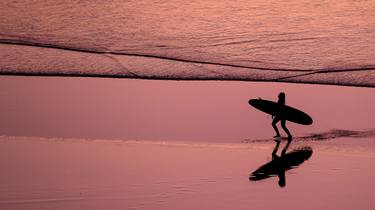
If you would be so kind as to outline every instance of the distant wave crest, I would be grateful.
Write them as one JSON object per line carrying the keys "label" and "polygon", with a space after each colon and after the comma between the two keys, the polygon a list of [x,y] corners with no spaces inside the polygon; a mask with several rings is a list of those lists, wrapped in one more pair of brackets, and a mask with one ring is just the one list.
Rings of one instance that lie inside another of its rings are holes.
{"label": "distant wave crest", "polygon": [[283,82],[301,83],[324,84],[370,87],[375,87],[375,82],[374,66],[366,66],[351,68],[300,69],[296,68],[276,68],[253,66],[209,60],[205,61],[169,56],[153,54],[131,53],[120,51],[112,51],[107,49],[93,48],[83,48],[38,42],[28,40],[6,39],[0,39],[1,60],[0,63],[0,75],[7,75],[42,76],[69,76],[92,77],[127,78],[150,79],[193,80],[229,80]]}

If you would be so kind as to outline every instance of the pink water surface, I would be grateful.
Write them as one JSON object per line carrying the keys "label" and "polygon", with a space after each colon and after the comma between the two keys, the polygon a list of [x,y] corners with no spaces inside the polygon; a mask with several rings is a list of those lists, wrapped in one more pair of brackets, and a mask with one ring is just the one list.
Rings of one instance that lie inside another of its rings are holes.
{"label": "pink water surface", "polygon": [[333,129],[364,130],[373,128],[375,96],[373,88],[361,88],[315,85],[301,85],[293,84],[252,82],[188,81],[161,81],[118,79],[73,78],[17,77],[0,77],[0,135],[21,136],[32,136],[74,138],[92,138],[134,140],[174,140],[213,142],[239,142],[244,139],[273,137],[274,132],[271,126],[271,117],[253,108],[248,105],[248,99],[261,97],[265,99],[276,100],[278,93],[282,91],[286,93],[286,103],[304,111],[313,117],[314,123],[308,127],[292,123],[287,124],[294,136],[303,136],[307,134],[325,132]]}

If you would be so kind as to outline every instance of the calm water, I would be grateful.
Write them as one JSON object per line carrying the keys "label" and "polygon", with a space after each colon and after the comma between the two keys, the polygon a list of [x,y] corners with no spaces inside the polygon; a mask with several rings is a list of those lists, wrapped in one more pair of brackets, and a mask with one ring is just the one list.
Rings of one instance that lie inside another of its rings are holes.
{"label": "calm water", "polygon": [[2,74],[31,74],[117,76],[145,78],[267,80],[374,86],[375,28],[375,1],[304,1],[282,1],[278,0],[266,1],[183,1],[179,0],[165,1],[69,1],[59,2],[49,0],[45,1],[1,1],[0,24],[1,57],[0,70]]}
{"label": "calm water", "polygon": [[32,136],[70,138],[111,139],[164,141],[223,142],[239,143],[243,140],[261,140],[274,136],[274,132],[271,125],[271,117],[249,106],[248,99],[260,97],[275,101],[280,91],[284,91],[286,95],[286,103],[311,115],[314,121],[313,125],[306,126],[293,123],[286,123],[295,137],[305,137],[314,134],[318,134],[324,139],[336,136],[340,137],[343,133],[334,130],[360,131],[359,136],[367,135],[364,131],[374,129],[373,121],[375,114],[373,107],[375,100],[374,90],[370,88],[344,87],[317,85],[285,84],[281,83],[204,81],[162,81],[119,79],[80,78],[20,77],[7,76],[0,78],[0,135],[15,136]]}

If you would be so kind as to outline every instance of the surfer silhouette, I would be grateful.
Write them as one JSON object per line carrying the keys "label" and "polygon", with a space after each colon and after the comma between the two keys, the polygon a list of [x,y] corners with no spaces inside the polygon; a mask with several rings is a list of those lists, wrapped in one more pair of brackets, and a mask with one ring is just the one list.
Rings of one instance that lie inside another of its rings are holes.
{"label": "surfer silhouette", "polygon": [[275,114],[275,115],[272,116],[273,120],[272,122],[272,126],[274,129],[276,133],[277,134],[273,137],[275,138],[279,138],[280,136],[280,134],[276,124],[280,121],[281,122],[281,126],[288,136],[288,140],[290,141],[292,140],[292,136],[287,127],[286,126],[286,118],[284,108],[285,110],[285,93],[281,92],[280,92],[278,96],[278,109]]}
{"label": "surfer silhouette", "polygon": [[280,92],[278,96],[278,101],[276,102],[268,100],[265,100],[261,98],[257,99],[251,99],[248,101],[249,105],[260,111],[261,111],[272,116],[272,126],[277,134],[274,137],[276,141],[280,141],[280,134],[278,129],[277,124],[280,120],[281,124],[280,122],[282,128],[288,136],[288,141],[292,141],[292,136],[291,134],[286,126],[286,121],[288,121],[302,125],[311,125],[313,122],[312,118],[307,114],[295,108],[286,105],[285,94],[286,93]]}

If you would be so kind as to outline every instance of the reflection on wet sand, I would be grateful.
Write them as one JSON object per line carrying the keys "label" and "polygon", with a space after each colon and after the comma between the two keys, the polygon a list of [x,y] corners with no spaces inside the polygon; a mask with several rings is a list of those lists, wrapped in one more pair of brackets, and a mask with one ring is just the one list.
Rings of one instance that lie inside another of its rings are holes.
{"label": "reflection on wet sand", "polygon": [[278,183],[280,187],[284,187],[286,184],[285,171],[294,168],[298,166],[311,157],[312,153],[312,148],[308,146],[296,149],[288,153],[286,153],[290,145],[291,141],[286,144],[283,149],[280,156],[276,154],[278,150],[280,145],[280,141],[276,141],[276,144],[272,152],[272,161],[265,164],[260,167],[255,171],[250,174],[249,181],[256,181],[261,180],[278,175],[279,179]]}

